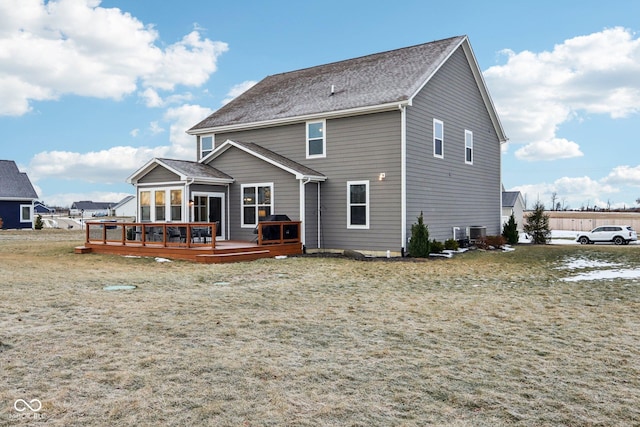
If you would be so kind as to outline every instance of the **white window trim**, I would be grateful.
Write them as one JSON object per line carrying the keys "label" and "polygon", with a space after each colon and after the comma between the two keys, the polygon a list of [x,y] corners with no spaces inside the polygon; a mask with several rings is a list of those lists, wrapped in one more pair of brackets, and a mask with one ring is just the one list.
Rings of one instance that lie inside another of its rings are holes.
{"label": "white window trim", "polygon": [[[465,144],[464,155],[465,163],[468,164],[472,165],[473,163],[474,154],[473,143],[473,132],[469,130],[465,130]],[[471,153],[471,161],[467,160],[467,149],[470,149]],[[467,143],[470,142],[470,144]]]}
{"label": "white window trim", "polygon": [[[307,121],[305,125],[306,139],[305,137],[306,153],[306,158],[309,159],[322,158],[326,158],[326,142],[327,138],[326,131],[326,120],[316,120],[312,121]],[[322,124],[322,154],[318,154],[312,155],[309,154],[309,143],[310,139],[309,134],[309,124],[320,123]]]}
{"label": "white window trim", "polygon": [[[209,134],[205,135],[201,135],[199,138],[199,151],[200,159],[204,158],[205,157],[215,150],[215,135],[213,134]],[[207,137],[211,137],[212,139],[212,143],[211,150],[206,150],[208,151],[205,155],[202,145],[202,139]]]}
{"label": "white window trim", "polygon": [[270,187],[271,199],[270,208],[271,206],[271,214],[274,214],[275,210],[274,187],[273,181],[268,183],[250,183],[241,185],[240,198],[240,216],[241,220],[240,224],[241,228],[255,228],[258,224],[259,220],[258,213],[258,208],[256,211],[255,224],[245,224],[244,211],[244,189],[248,187],[252,187],[256,189],[256,208],[257,206],[257,187]]}
{"label": "white window trim", "polygon": [[[433,153],[434,157],[439,158],[444,158],[444,125],[442,121],[434,118],[433,121]],[[441,142],[442,151],[441,154],[437,154],[436,151],[436,126],[437,124],[441,125],[442,129],[442,133]]]}
{"label": "white window trim", "polygon": [[[347,204],[347,229],[369,229],[370,223],[370,184],[369,180],[361,180],[357,181],[347,181]],[[364,184],[366,188],[366,225],[355,225],[351,224],[351,205],[350,197],[351,193],[350,188],[353,185],[362,185]]]}
{"label": "white window trim", "polygon": [[[20,204],[20,208],[19,206],[20,212],[20,223],[30,223],[34,222],[34,214],[33,205],[31,204]],[[29,208],[29,216],[31,216],[27,219],[23,218],[22,214],[24,208]]]}
{"label": "white window trim", "polygon": [[[175,222],[173,223],[188,222],[184,220],[188,217],[188,211],[186,206],[185,208],[185,195],[186,191],[184,187],[180,186],[173,186],[169,187],[147,187],[139,188],[138,195],[137,217],[141,222],[142,214],[140,200],[141,200],[140,193],[148,190],[151,194],[150,201],[150,218],[148,222],[164,222],[168,223]],[[183,220],[179,221],[171,221],[171,190],[182,190],[181,216]],[[156,221],[155,200],[155,191],[165,191],[165,220]]]}

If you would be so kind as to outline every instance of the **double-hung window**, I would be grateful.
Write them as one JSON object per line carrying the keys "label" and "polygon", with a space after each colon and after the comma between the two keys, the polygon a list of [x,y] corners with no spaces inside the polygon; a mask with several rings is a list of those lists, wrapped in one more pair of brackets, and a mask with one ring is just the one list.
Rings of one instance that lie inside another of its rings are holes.
{"label": "double-hung window", "polygon": [[473,164],[473,135],[472,131],[466,130],[465,131],[465,163],[469,164]]}
{"label": "double-hung window", "polygon": [[369,181],[347,181],[347,228],[352,229],[369,229]]}
{"label": "double-hung window", "polygon": [[242,209],[241,214],[242,227],[255,227],[261,219],[272,214],[273,210],[273,183],[265,184],[245,184],[241,186],[242,200]]}
{"label": "double-hung window", "polygon": [[23,223],[33,222],[33,210],[32,205],[28,205],[24,204],[26,205],[20,205],[20,222]]}
{"label": "double-hung window", "polygon": [[433,149],[434,157],[443,158],[444,156],[444,126],[442,121],[435,119],[433,121]]}
{"label": "double-hung window", "polygon": [[319,121],[307,122],[306,127],[306,158],[321,158],[326,157],[326,121],[323,120]]}
{"label": "double-hung window", "polygon": [[204,158],[205,157],[213,151],[214,145],[214,137],[211,135],[207,136],[201,136],[200,139],[200,158]]}

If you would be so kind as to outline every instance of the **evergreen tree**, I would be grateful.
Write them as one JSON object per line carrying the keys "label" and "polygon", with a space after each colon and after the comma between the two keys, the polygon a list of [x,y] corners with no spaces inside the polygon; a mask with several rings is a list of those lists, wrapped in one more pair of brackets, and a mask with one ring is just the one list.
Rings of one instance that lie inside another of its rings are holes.
{"label": "evergreen tree", "polygon": [[412,225],[411,230],[412,234],[408,246],[408,251],[410,256],[418,258],[424,258],[429,256],[430,245],[429,238],[428,226],[424,224],[423,213],[421,212],[417,219],[418,219],[418,223]]}
{"label": "evergreen tree", "polygon": [[34,226],[34,227],[36,230],[40,230],[42,229],[44,225],[41,215],[38,214],[35,221]]}
{"label": "evergreen tree", "polygon": [[524,231],[532,236],[533,242],[535,244],[546,244],[551,236],[551,231],[549,227],[549,215],[545,214],[544,205],[539,201],[535,204],[534,209],[527,217],[527,222],[523,227]]}
{"label": "evergreen tree", "polygon": [[514,214],[512,213],[509,218],[508,222],[504,224],[502,234],[505,239],[509,245],[514,245],[518,243],[519,239],[519,234],[517,228],[517,224],[515,220]]}

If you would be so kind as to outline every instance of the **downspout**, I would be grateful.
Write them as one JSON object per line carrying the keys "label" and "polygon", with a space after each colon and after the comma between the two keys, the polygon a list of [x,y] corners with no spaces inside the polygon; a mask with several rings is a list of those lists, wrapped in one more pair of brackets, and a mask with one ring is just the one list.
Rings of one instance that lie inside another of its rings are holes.
{"label": "downspout", "polygon": [[300,220],[302,224],[301,229],[301,241],[304,249],[306,242],[306,204],[305,185],[311,181],[311,178],[307,177],[305,180],[301,179],[299,180],[300,184],[299,194],[300,200],[299,199]]}
{"label": "downspout", "polygon": [[401,247],[401,252],[404,256],[407,242],[407,166],[406,161],[407,157],[406,112],[406,105],[402,104],[399,104],[399,108],[401,113]]}

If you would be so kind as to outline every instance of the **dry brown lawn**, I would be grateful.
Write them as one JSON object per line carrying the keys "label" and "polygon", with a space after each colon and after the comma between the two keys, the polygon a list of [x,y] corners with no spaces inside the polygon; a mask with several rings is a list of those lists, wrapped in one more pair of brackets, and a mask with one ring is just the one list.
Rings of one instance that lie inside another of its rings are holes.
{"label": "dry brown lawn", "polygon": [[[519,247],[512,253],[474,251],[447,259],[418,262],[361,262],[337,258],[304,257],[220,265],[202,265],[185,262],[158,263],[154,260],[101,255],[74,255],[72,249],[82,241],[82,234],[66,230],[0,231],[0,426],[29,425],[66,426],[179,426],[202,425],[241,426],[410,426],[439,425],[462,426],[640,426],[640,282],[636,279],[567,282],[559,280],[576,272],[555,268],[571,257],[620,263],[629,268],[640,268],[640,247],[585,246]],[[43,404],[39,413],[15,410],[16,399],[38,399]],[[106,285],[137,285],[134,291],[104,291]]]}

